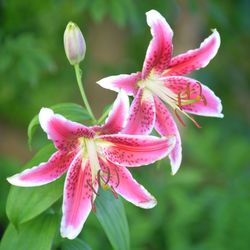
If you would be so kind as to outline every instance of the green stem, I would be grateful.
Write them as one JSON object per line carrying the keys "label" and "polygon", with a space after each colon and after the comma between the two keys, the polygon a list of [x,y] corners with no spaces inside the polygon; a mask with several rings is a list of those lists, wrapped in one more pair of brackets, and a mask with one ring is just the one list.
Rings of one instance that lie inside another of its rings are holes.
{"label": "green stem", "polygon": [[81,70],[79,66],[79,64],[75,64],[77,65],[74,65],[75,72],[78,85],[83,101],[86,108],[88,112],[92,119],[93,123],[96,123],[96,119],[93,113],[88,101],[82,85],[81,74]]}
{"label": "green stem", "polygon": [[97,123],[98,124],[102,123],[103,121],[108,115],[111,110],[113,105],[111,105],[102,115],[98,120]]}

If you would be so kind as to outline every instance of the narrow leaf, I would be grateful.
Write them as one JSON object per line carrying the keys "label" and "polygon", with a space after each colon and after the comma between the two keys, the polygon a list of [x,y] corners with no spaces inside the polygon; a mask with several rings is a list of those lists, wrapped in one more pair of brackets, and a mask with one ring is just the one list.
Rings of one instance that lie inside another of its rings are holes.
{"label": "narrow leaf", "polygon": [[[58,113],[64,116],[68,119],[79,122],[84,122],[82,121],[86,120],[90,119],[90,116],[89,116],[87,111],[81,106],[77,104],[71,103],[62,103],[49,107],[56,113]],[[28,127],[28,138],[29,144],[31,147],[32,138],[39,124],[38,115],[36,115],[31,121]]]}
{"label": "narrow leaf", "polygon": [[126,216],[122,201],[120,199],[115,199],[111,192],[100,190],[100,194],[96,200],[96,215],[104,230],[111,244],[115,250],[127,250],[130,248],[129,230]]}
{"label": "narrow leaf", "polygon": [[87,243],[80,239],[77,238],[73,240],[65,240],[62,242],[61,249],[64,250],[91,250],[90,246]]}
{"label": "narrow leaf", "polygon": [[0,245],[0,250],[50,250],[52,246],[53,240],[59,226],[59,218],[54,214],[45,214],[31,221],[27,222],[23,224],[17,229],[10,223],[8,227],[5,232]]}
{"label": "narrow leaf", "polygon": [[[46,185],[38,187],[20,187],[12,186],[9,193],[7,201],[6,210],[7,215],[9,219],[14,225],[18,225],[31,219],[38,215],[48,208],[60,198],[62,194],[63,188],[63,178],[56,181]],[[25,165],[24,169],[38,165],[39,163],[47,161],[50,156],[55,150],[52,144],[49,144],[39,151],[30,162]]]}

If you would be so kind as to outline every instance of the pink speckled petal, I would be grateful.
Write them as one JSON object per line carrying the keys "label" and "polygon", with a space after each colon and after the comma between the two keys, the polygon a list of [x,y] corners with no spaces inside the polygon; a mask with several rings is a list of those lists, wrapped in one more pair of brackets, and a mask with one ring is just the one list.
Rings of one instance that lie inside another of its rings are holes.
{"label": "pink speckled petal", "polygon": [[169,155],[172,170],[172,174],[175,174],[178,170],[180,166],[182,158],[182,153],[181,140],[179,132],[175,122],[172,116],[165,106],[159,99],[158,97],[155,97],[156,109],[156,117],[155,128],[157,132],[164,136],[175,135],[176,137],[176,142],[175,146]]}
{"label": "pink speckled petal", "polygon": [[116,135],[104,135],[98,137],[98,149],[101,154],[102,155],[112,162],[121,166],[137,167],[138,166],[150,164],[168,155],[173,148],[175,143],[175,137],[163,138],[159,138],[154,136],[130,135],[118,134]]}
{"label": "pink speckled petal", "polygon": [[163,16],[155,10],[151,10],[146,13],[147,18],[147,22],[151,29],[152,39],[147,50],[146,56],[144,61],[142,73],[142,78],[145,79],[150,73],[153,69],[154,73],[160,73],[168,67],[172,54],[172,41],[173,33],[170,27]]}
{"label": "pink speckled petal", "polygon": [[120,132],[125,125],[125,123],[126,123],[129,111],[129,101],[128,96],[124,93],[126,92],[121,91],[118,95],[113,105],[113,107],[109,114],[108,118],[106,119],[105,123],[101,128],[100,130],[101,134],[112,134]]}
{"label": "pink speckled petal", "polygon": [[95,134],[95,132],[81,124],[68,120],[62,116],[58,114],[54,114],[54,113],[51,109],[47,108],[42,108],[39,114],[39,120],[42,128],[47,134],[49,139],[53,141],[55,145],[58,149],[68,151],[73,149],[77,146],[78,142],[75,140],[80,137],[92,138]]}
{"label": "pink speckled petal", "polygon": [[146,209],[153,208],[157,203],[156,199],[147,191],[144,187],[134,180],[130,172],[124,167],[118,166],[103,158],[101,159],[100,160],[100,164],[102,171],[107,174],[104,177],[106,181],[109,172],[110,176],[108,183],[109,186],[113,187],[114,190],[124,198],[135,205]]}
{"label": "pink speckled petal", "polygon": [[28,187],[37,186],[43,185],[51,182],[57,179],[66,172],[76,154],[74,151],[67,154],[67,153],[60,151],[55,152],[46,163],[42,163],[30,169],[27,169],[20,173],[6,179],[12,184],[18,186]]}
{"label": "pink speckled petal", "polygon": [[213,33],[207,38],[202,42],[199,48],[194,50],[190,50],[187,52],[179,55],[173,58],[170,63],[169,67],[164,73],[164,75],[184,75],[204,67],[207,66],[211,59],[213,59],[215,55],[216,55],[220,45],[220,37],[219,33],[215,30],[213,30]]}
{"label": "pink speckled petal", "polygon": [[87,184],[92,182],[90,165],[88,160],[82,160],[82,156],[80,154],[74,161],[71,165],[67,174],[64,188],[63,207],[63,215],[61,223],[61,235],[66,238],[73,239],[77,237],[81,230],[91,210],[92,206],[91,202],[93,191],[90,185]]}
{"label": "pink speckled petal", "polygon": [[140,79],[141,81],[141,72],[137,72],[129,75],[127,74],[122,74],[120,75],[107,77],[100,80],[96,83],[98,84],[104,88],[112,90],[118,92],[121,90],[123,90],[129,95],[135,95],[138,89],[137,83]]}
{"label": "pink speckled petal", "polygon": [[172,90],[176,94],[186,90],[188,85],[189,86],[190,92],[190,99],[194,99],[201,94],[203,95],[202,99],[198,102],[197,102],[187,105],[182,106],[182,109],[187,112],[190,113],[197,115],[222,118],[223,117],[221,100],[216,96],[212,90],[211,90],[206,86],[201,84],[195,80],[187,77],[175,76],[171,76],[173,77],[166,77],[165,80],[164,85],[168,88]]}
{"label": "pink speckled petal", "polygon": [[155,119],[155,108],[153,94],[152,96],[151,92],[143,88],[140,88],[136,96],[131,105],[129,114],[128,121],[125,128],[122,131],[122,133],[127,134],[141,134],[139,135],[145,134],[149,134],[152,130],[154,125]]}

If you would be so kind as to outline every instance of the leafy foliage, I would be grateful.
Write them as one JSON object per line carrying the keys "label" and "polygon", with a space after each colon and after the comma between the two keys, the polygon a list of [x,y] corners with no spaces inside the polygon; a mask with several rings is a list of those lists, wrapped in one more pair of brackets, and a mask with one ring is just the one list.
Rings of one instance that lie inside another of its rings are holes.
{"label": "leafy foliage", "polygon": [[118,250],[128,250],[130,245],[129,240],[129,230],[124,208],[122,203],[120,199],[115,199],[111,193],[112,192],[104,192],[102,189],[96,201],[96,215],[98,219],[106,233],[114,249]]}
{"label": "leafy foliage", "polygon": [[[47,209],[61,197],[63,188],[63,178],[59,179],[59,180],[47,185],[39,187],[29,188],[18,187],[12,186],[7,201],[6,210],[9,220],[17,227],[22,223],[26,222],[35,217]],[[55,151],[53,145],[48,145],[39,151],[30,162],[25,165],[24,169],[32,167],[37,165],[47,160],[50,155]]]}
{"label": "leafy foliage", "polygon": [[14,250],[12,249],[21,250],[25,249],[28,250],[33,250],[34,248],[38,250],[50,250],[52,246],[53,239],[55,236],[59,222],[58,217],[53,214],[47,214],[39,217],[33,221],[22,224],[17,230],[11,223],[8,227],[4,235],[0,245],[0,250]]}
{"label": "leafy foliage", "polygon": [[[83,29],[87,44],[87,57],[84,63],[84,72],[85,87],[90,94],[95,81],[98,77],[124,72],[133,72],[135,68],[140,69],[150,37],[149,31],[146,25],[144,13],[152,8],[159,10],[167,19],[177,34],[183,25],[179,20],[193,20],[192,31],[185,35],[187,39],[200,31],[202,39],[210,28],[216,27],[222,36],[222,45],[216,58],[207,68],[196,73],[199,80],[211,86],[222,99],[226,117],[222,120],[198,118],[204,126],[201,130],[194,130],[189,126],[183,129],[184,158],[180,172],[174,177],[170,176],[170,167],[168,161],[164,160],[155,165],[140,169],[133,169],[133,174],[158,199],[158,205],[153,210],[143,210],[126,203],[125,205],[130,227],[131,249],[168,249],[207,250],[211,249],[244,250],[250,248],[249,236],[250,232],[249,219],[250,204],[249,189],[249,123],[249,72],[248,48],[250,39],[248,10],[250,5],[248,0],[230,1],[207,1],[206,3],[197,1],[164,1],[100,0],[50,1],[12,0],[0,2],[0,88],[0,105],[1,123],[25,129],[32,117],[43,105],[48,107],[62,102],[67,103],[80,102],[73,76],[73,70],[69,67],[63,51],[62,36],[65,25],[70,20],[77,22]],[[73,249],[88,249],[86,242],[94,249],[110,249],[110,244],[101,230],[98,221],[90,217],[79,239],[52,245],[59,227],[59,216],[50,214],[48,208],[61,197],[63,179],[44,187],[27,189],[12,187],[7,204],[7,213],[12,222],[19,225],[18,230],[11,224],[7,225],[7,220],[3,207],[6,203],[6,194],[9,188],[5,178],[17,171],[18,163],[1,155],[0,194],[1,199],[0,232],[2,236],[0,250],[17,249],[40,249],[66,250]],[[117,44],[116,37],[124,33],[124,50],[119,63],[109,62],[108,58],[98,64],[94,55],[107,51],[111,58],[114,54],[113,46]],[[122,33],[107,29],[103,32],[115,42],[108,47],[102,48],[103,38],[94,33],[95,21],[100,25],[104,22],[112,23]],[[113,247],[122,242],[120,231],[114,230],[118,224],[108,209],[106,213],[110,228],[106,230]],[[77,106],[70,108],[70,106],[59,107],[58,112],[66,116],[76,108],[75,116],[67,118],[79,121],[89,119],[83,114],[84,110]],[[37,126],[37,118],[34,119],[29,128],[29,137],[33,136]],[[25,168],[46,160],[53,148],[43,157],[27,164]],[[94,96],[91,102],[96,106],[101,98]],[[176,35],[176,44],[181,44],[180,38]],[[55,189],[53,196],[48,193],[51,188]],[[39,142],[34,139],[33,144],[35,149]],[[90,35],[96,38],[88,41]],[[99,214],[99,221],[104,219]],[[127,235],[127,228],[122,234]],[[110,194],[104,191],[104,196]],[[18,199],[13,198],[18,193]],[[129,246],[128,240],[124,245]],[[118,232],[120,236],[113,236]]]}

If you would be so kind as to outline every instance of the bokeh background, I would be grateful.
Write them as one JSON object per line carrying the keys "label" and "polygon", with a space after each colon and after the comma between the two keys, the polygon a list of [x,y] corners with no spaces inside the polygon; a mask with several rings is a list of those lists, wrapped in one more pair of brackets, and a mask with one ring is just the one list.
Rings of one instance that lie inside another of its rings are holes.
{"label": "bokeh background", "polygon": [[[158,199],[158,204],[154,209],[146,211],[124,202],[130,227],[131,249],[140,250],[162,249],[177,250],[207,250],[211,249],[226,250],[247,250],[250,246],[250,127],[250,64],[249,55],[250,35],[249,0],[226,1],[208,0],[149,1],[131,0],[46,0],[42,1],[24,0],[0,0],[0,238],[8,222],[5,212],[6,199],[9,188],[6,177],[19,171],[21,167],[39,148],[43,143],[40,136],[34,139],[32,152],[27,145],[27,127],[29,122],[42,106],[50,106],[57,103],[68,102],[82,103],[75,80],[73,71],[65,57],[62,39],[65,27],[69,20],[77,22],[84,34],[87,45],[87,55],[82,65],[84,85],[91,104],[97,117],[115,98],[115,94],[98,86],[95,82],[100,78],[114,74],[135,72],[141,69],[146,49],[151,38],[149,29],[146,23],[145,12],[153,8],[165,16],[174,31],[174,54],[195,48],[211,33],[210,29],[217,28],[221,36],[222,43],[217,56],[206,68],[193,73],[192,76],[212,88],[222,100],[225,115],[224,119],[207,118],[197,117],[203,129],[198,129],[189,122],[187,128],[180,127],[183,140],[183,162],[180,170],[176,176],[171,176],[169,163],[166,159],[153,166],[132,170],[134,176]],[[112,249],[102,229],[93,213],[86,223],[81,236],[94,249]]]}

